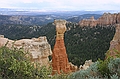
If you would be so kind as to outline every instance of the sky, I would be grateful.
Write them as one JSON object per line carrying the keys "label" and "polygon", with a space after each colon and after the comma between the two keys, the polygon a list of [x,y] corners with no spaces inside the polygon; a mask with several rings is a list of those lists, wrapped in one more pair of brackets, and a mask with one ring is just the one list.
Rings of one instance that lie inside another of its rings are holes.
{"label": "sky", "polygon": [[34,9],[34,10],[38,9],[42,11],[79,11],[84,10],[93,11],[108,10],[119,10],[120,12],[120,0],[0,0],[0,8],[6,8],[21,9]]}

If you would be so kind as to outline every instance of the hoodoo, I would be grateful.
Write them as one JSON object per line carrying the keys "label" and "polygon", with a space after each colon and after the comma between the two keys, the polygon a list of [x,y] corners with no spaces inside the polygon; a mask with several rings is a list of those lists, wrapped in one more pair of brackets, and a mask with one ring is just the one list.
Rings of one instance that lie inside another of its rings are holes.
{"label": "hoodoo", "polygon": [[58,73],[59,75],[61,72],[61,71],[65,73],[68,73],[70,70],[70,66],[68,60],[67,54],[66,53],[66,49],[64,43],[64,34],[66,30],[66,21],[64,20],[55,20],[54,23],[56,26],[56,40],[53,51],[52,57],[52,61],[53,73],[52,74]]}

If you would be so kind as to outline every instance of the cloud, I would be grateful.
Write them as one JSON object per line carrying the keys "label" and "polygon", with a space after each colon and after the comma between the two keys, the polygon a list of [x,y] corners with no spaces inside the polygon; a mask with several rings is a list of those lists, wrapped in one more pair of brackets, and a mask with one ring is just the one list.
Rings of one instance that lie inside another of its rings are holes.
{"label": "cloud", "polygon": [[120,5],[118,4],[120,4],[120,0],[10,0],[12,1],[8,0],[0,0],[0,7],[8,7],[12,8],[10,7],[19,8],[34,8],[50,10],[101,10],[110,9],[114,9],[119,10]]}

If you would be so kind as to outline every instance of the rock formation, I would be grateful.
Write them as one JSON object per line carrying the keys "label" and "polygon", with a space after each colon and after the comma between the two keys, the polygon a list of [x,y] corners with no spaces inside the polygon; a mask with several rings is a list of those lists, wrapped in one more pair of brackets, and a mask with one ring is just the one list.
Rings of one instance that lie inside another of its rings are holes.
{"label": "rock formation", "polygon": [[4,35],[0,35],[0,47],[5,46],[7,43],[7,47],[11,48],[12,46],[12,42],[15,42],[6,38],[4,38]]}
{"label": "rock formation", "polygon": [[101,25],[111,25],[116,24],[116,14],[106,13],[104,13],[103,16],[101,16],[98,20],[98,24]]}
{"label": "rock formation", "polygon": [[83,19],[83,20],[79,22],[79,24],[81,27],[85,26],[89,26],[93,27],[97,25],[97,20],[95,20],[93,16],[89,19]]}
{"label": "rock formation", "polygon": [[52,74],[54,75],[56,73],[60,74],[61,72],[61,71],[65,73],[68,73],[70,71],[70,67],[67,56],[66,51],[66,49],[64,43],[64,33],[66,30],[66,21],[64,20],[55,20],[54,23],[56,26],[56,40],[53,51],[52,57],[52,61],[53,73]]}
{"label": "rock formation", "polygon": [[101,17],[96,20],[92,17],[93,18],[88,19],[84,19],[79,22],[79,24],[81,27],[86,26],[91,26],[92,27],[97,25],[97,24],[102,26],[111,25],[118,23],[120,23],[120,13],[116,14],[118,13],[110,14],[112,13],[104,13]]}
{"label": "rock formation", "polygon": [[110,42],[110,46],[109,50],[106,54],[106,58],[110,57],[108,56],[116,58],[116,54],[117,56],[119,54],[120,56],[120,24],[116,24],[116,32],[114,36],[112,41]]}
{"label": "rock formation", "polygon": [[31,62],[33,62],[37,63],[41,66],[48,66],[49,65],[49,61],[48,56],[52,54],[51,48],[47,41],[46,37],[45,36],[37,38],[27,39],[23,39],[15,41],[7,39],[6,37],[5,39],[3,35],[1,35],[0,38],[0,47],[5,45],[5,43],[7,47],[12,48],[13,46],[19,49],[22,48],[24,48],[22,49],[26,52],[29,52],[31,57]]}
{"label": "rock formation", "polygon": [[80,65],[79,70],[85,70],[90,67],[90,65],[94,64],[93,63],[92,60],[86,60],[84,65],[82,65],[84,66]]}
{"label": "rock formation", "polygon": [[116,14],[118,16],[116,17],[117,19],[117,23],[120,23],[120,13]]}
{"label": "rock formation", "polygon": [[69,63],[71,72],[74,72],[78,70],[78,67],[73,64],[71,62]]}

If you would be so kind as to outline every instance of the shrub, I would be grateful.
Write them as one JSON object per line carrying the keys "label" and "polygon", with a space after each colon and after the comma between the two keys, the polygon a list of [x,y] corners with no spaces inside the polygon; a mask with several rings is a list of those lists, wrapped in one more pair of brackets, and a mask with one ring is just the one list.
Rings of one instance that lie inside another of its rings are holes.
{"label": "shrub", "polygon": [[70,79],[119,79],[120,77],[120,58],[114,58],[116,59],[110,58],[106,59],[108,60],[104,60],[104,61],[99,59],[98,61],[91,65],[88,69],[84,70],[81,70],[74,73],[70,76]]}
{"label": "shrub", "polygon": [[108,63],[108,67],[110,71],[110,74],[118,74],[119,78],[120,76],[120,58],[115,58],[117,59],[113,59],[109,62],[111,63]]}
{"label": "shrub", "polygon": [[11,49],[10,49],[6,47],[1,47],[0,50],[0,76],[4,79],[15,79],[28,78],[32,78],[36,75],[32,73],[34,70],[34,66],[32,65],[27,57],[25,57],[26,53],[24,53],[22,49],[19,50],[15,48]]}
{"label": "shrub", "polygon": [[56,74],[51,77],[51,79],[69,79],[69,74],[65,74],[63,73],[61,74]]}
{"label": "shrub", "polygon": [[89,67],[89,68],[85,70],[81,70],[74,73],[70,76],[70,79],[88,79],[94,77],[94,78],[98,78],[99,74],[97,65],[100,63],[98,61],[96,62]]}
{"label": "shrub", "polygon": [[116,75],[118,74],[115,74],[109,77],[112,79],[118,79],[120,78]]}
{"label": "shrub", "polygon": [[88,79],[101,79],[98,77],[90,76]]}
{"label": "shrub", "polygon": [[76,72],[72,74],[71,74],[69,78],[72,79],[86,79],[91,76],[88,75],[90,74],[89,69],[88,71],[86,70],[81,70]]}
{"label": "shrub", "polygon": [[[49,68],[45,66],[41,66],[43,67],[37,67],[40,69],[37,69],[38,73],[37,73],[40,78],[45,79],[50,79],[50,77],[48,76],[50,76],[52,72],[52,68],[50,66]],[[52,77],[51,76],[51,78],[52,78]]]}
{"label": "shrub", "polygon": [[94,63],[87,69],[90,73],[89,76],[94,76],[95,77],[100,76],[100,74],[98,70],[98,66],[99,62],[98,61]]}
{"label": "shrub", "polygon": [[99,60],[99,64],[96,66],[98,66],[98,70],[102,75],[102,76],[106,77],[104,76],[109,76],[110,72],[108,66],[109,61],[110,63],[110,59],[104,60],[100,60],[99,58],[98,62]]}

